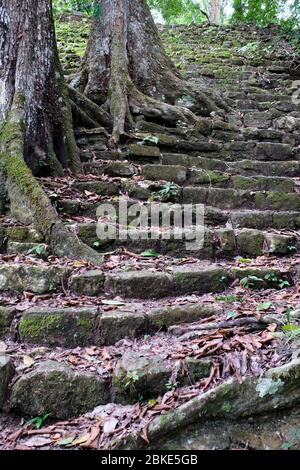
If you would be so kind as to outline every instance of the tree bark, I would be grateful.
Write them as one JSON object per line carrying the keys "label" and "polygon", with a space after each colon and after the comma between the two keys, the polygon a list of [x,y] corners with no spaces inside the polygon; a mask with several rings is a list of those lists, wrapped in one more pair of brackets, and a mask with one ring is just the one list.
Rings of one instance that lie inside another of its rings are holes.
{"label": "tree bark", "polygon": [[75,173],[79,171],[81,166],[78,151],[73,134],[71,109],[67,90],[58,58],[50,0],[0,0],[0,121],[6,120],[16,94],[24,96],[24,148],[26,161],[35,174],[63,174],[63,168],[69,168]]}
{"label": "tree bark", "polygon": [[63,225],[45,193],[33,174],[63,174],[63,168],[69,168],[74,172],[79,172],[81,165],[72,127],[71,106],[59,63],[55,39],[51,5],[51,0],[0,0],[0,179],[4,181],[10,204],[10,215],[26,225],[33,224],[42,234],[46,242],[50,244],[53,253],[57,255],[100,262],[101,258],[96,252],[84,244]]}
{"label": "tree bark", "polygon": [[[219,111],[213,97],[194,89],[184,81],[167,55],[164,49],[146,0],[95,0],[100,10],[100,17],[95,19],[87,50],[84,67],[80,82],[80,89],[88,98],[99,105],[103,105],[109,110],[113,124],[112,140],[118,141],[120,137],[125,131],[125,126],[134,127],[134,116],[140,114],[152,120],[163,121],[173,125],[178,121],[185,121],[193,124],[197,119],[194,113],[207,116],[213,111]],[[191,110],[181,105],[186,102],[191,102]]]}
{"label": "tree bark", "polygon": [[221,23],[221,0],[211,0],[210,7],[210,12],[209,16],[210,20],[210,23],[214,25],[220,25]]}

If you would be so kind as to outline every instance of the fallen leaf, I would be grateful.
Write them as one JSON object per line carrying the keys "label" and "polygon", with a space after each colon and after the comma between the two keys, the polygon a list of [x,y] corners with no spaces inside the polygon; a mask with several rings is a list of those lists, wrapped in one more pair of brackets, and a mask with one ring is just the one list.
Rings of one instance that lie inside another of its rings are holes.
{"label": "fallen leaf", "polygon": [[112,418],[106,421],[105,422],[103,426],[103,431],[105,434],[109,434],[115,430],[118,424],[118,420],[114,418]]}
{"label": "fallen leaf", "polygon": [[31,367],[34,363],[35,362],[34,359],[27,355],[24,355],[23,358],[23,363],[26,368],[27,368]]}
{"label": "fallen leaf", "polygon": [[87,442],[90,437],[90,434],[88,433],[86,434],[85,434],[81,436],[80,436],[72,442],[72,446],[80,445],[86,442]]}
{"label": "fallen leaf", "polygon": [[126,305],[125,304],[125,302],[114,300],[102,300],[101,303],[105,305],[120,306]]}
{"label": "fallen leaf", "polygon": [[52,439],[47,438],[43,437],[31,437],[30,439],[22,443],[28,447],[41,447],[52,444],[53,443]]}
{"label": "fallen leaf", "polygon": [[70,444],[72,444],[75,439],[75,437],[73,436],[69,436],[71,437],[64,438],[58,441],[57,442],[56,444],[60,446],[66,446]]}

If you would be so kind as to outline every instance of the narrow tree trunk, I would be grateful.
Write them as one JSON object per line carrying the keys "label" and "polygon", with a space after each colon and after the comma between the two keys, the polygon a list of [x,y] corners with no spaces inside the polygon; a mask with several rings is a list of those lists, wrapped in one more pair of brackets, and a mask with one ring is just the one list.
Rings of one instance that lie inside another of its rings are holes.
{"label": "narrow tree trunk", "polygon": [[216,25],[220,25],[221,23],[221,0],[211,0],[210,9],[210,13],[209,15],[210,19],[210,23]]}
{"label": "narrow tree trunk", "polygon": [[10,204],[11,215],[21,222],[34,225],[42,234],[51,247],[54,254],[79,259],[86,259],[98,262],[102,260],[95,251],[82,243],[63,225],[42,188],[33,175],[32,170],[37,174],[46,173],[63,174],[63,166],[75,172],[81,168],[78,151],[73,134],[70,102],[60,67],[56,47],[51,6],[51,0],[0,0],[0,180],[4,181]]}
{"label": "narrow tree trunk", "polygon": [[133,127],[135,115],[141,114],[148,118],[164,121],[170,124],[175,124],[178,120],[194,123],[197,119],[193,112],[181,105],[186,102],[192,102],[191,110],[207,117],[212,111],[217,111],[218,107],[213,98],[202,92],[194,89],[184,81],[167,55],[164,49],[146,0],[95,0],[100,10],[100,17],[95,19],[87,50],[85,64],[80,83],[81,91],[91,100],[100,105],[104,105],[110,112],[113,123],[113,138],[116,142],[124,132],[125,125]]}

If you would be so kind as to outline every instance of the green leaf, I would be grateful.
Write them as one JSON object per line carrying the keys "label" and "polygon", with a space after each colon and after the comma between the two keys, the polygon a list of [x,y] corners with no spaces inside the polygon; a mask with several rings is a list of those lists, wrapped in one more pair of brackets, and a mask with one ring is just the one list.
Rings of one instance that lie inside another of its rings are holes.
{"label": "green leaf", "polygon": [[238,313],[237,315],[237,312],[233,311],[229,311],[231,312],[228,312],[226,316],[227,316],[228,319],[237,317]]}
{"label": "green leaf", "polygon": [[66,446],[72,443],[75,439],[75,437],[67,437],[69,438],[64,438],[58,441],[57,444],[57,445],[62,446]]}
{"label": "green leaf", "polygon": [[258,310],[261,311],[265,311],[269,310],[272,306],[273,305],[272,302],[263,302],[258,305]]}
{"label": "green leaf", "polygon": [[300,329],[299,325],[291,324],[287,324],[282,327],[282,328],[284,331],[291,332],[294,334],[300,334]]}
{"label": "green leaf", "polygon": [[160,256],[160,252],[159,254],[156,250],[152,249],[149,249],[151,250],[147,250],[141,253],[141,256],[148,257],[158,257]]}
{"label": "green leaf", "polygon": [[293,445],[292,443],[288,442],[284,442],[281,447],[283,450],[289,450]]}
{"label": "green leaf", "polygon": [[157,400],[153,399],[150,399],[148,402],[148,406],[152,408],[153,407],[157,404]]}

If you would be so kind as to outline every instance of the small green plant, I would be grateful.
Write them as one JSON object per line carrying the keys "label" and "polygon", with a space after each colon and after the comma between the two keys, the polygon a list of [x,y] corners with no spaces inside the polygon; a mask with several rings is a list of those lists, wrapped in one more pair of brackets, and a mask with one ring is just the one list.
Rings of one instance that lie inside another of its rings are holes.
{"label": "small green plant", "polygon": [[235,311],[229,311],[226,315],[227,319],[233,319],[237,317],[238,315],[239,314]]}
{"label": "small green plant", "polygon": [[38,416],[31,419],[26,422],[25,425],[26,428],[30,427],[34,427],[36,429],[40,429],[43,425],[47,419],[50,415],[51,414],[46,414],[43,416]]}
{"label": "small green plant", "polygon": [[293,253],[293,252],[297,251],[297,248],[295,246],[291,245],[290,244],[287,248],[289,252]]}
{"label": "small green plant", "polygon": [[274,284],[277,288],[282,289],[290,286],[290,284],[288,280],[283,278],[279,278],[276,273],[272,272],[265,275],[265,280]]}
{"label": "small green plant", "polygon": [[246,289],[253,289],[259,286],[259,284],[263,282],[263,279],[253,275],[249,275],[242,279],[241,280],[240,282],[243,288],[244,287]]}
{"label": "small green plant", "polygon": [[150,249],[145,251],[140,254],[141,256],[150,258],[155,257],[159,257],[160,255],[160,253],[153,249]]}
{"label": "small green plant", "polygon": [[40,244],[30,249],[27,253],[28,255],[33,254],[41,257],[45,255],[47,252],[46,245],[42,244]]}
{"label": "small green plant", "polygon": [[268,282],[276,283],[278,282],[278,278],[276,274],[273,272],[269,273],[265,275],[265,280],[270,281]]}
{"label": "small green plant", "polygon": [[220,283],[225,284],[227,280],[227,277],[225,276],[221,276],[219,279]]}
{"label": "small green plant", "polygon": [[284,289],[285,287],[289,287],[290,285],[289,281],[288,281],[285,279],[279,279],[278,283],[278,287],[281,289]]}
{"label": "small green plant", "polygon": [[155,144],[156,146],[159,142],[159,138],[154,136],[146,136],[142,141],[142,145]]}
{"label": "small green plant", "polygon": [[264,303],[260,303],[257,308],[260,311],[268,311],[272,306],[273,305],[272,302],[262,302]]}
{"label": "small green plant", "polygon": [[134,371],[130,371],[127,373],[125,387],[126,389],[134,387],[135,383],[139,381],[139,376],[137,372],[138,371],[132,370]]}
{"label": "small green plant", "polygon": [[176,199],[180,193],[181,189],[178,185],[172,182],[167,182],[157,194],[157,198],[162,201],[170,201]]}
{"label": "small green plant", "polygon": [[178,385],[178,383],[171,380],[169,380],[165,385],[165,386],[168,391],[172,391],[176,390],[176,389]]}

